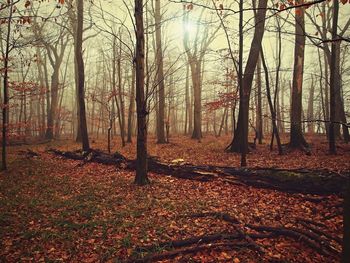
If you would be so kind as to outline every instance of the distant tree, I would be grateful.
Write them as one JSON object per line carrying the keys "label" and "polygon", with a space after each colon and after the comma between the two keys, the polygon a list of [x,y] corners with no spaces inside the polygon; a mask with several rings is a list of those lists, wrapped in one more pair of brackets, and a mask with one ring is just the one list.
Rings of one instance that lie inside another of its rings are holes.
{"label": "distant tree", "polygon": [[[324,106],[323,108],[325,119],[330,120],[330,109],[329,105],[332,105],[334,112],[333,120],[337,123],[333,123],[335,140],[340,137],[340,122],[346,123],[346,116],[344,103],[344,99],[342,95],[342,78],[340,61],[341,45],[342,41],[330,41],[329,40],[328,34],[333,31],[332,15],[334,23],[334,7],[339,1],[336,3],[335,1],[327,2],[325,1],[321,7],[317,4],[318,11],[315,16],[312,16],[310,11],[305,13],[317,30],[317,34],[322,43],[309,36],[309,40],[315,45],[324,51],[324,59],[325,67],[324,71],[325,77]],[[335,37],[340,40],[344,37],[350,26],[350,19],[346,19],[342,28],[338,25],[339,32],[336,28],[337,33]],[[350,141],[349,129],[346,125],[342,125],[343,137],[345,142]],[[328,97],[329,91],[333,89],[336,104],[331,104]],[[330,78],[329,73],[332,69],[335,76],[335,78],[333,87],[330,87],[330,82],[327,80]],[[334,53],[335,59],[333,66],[331,66],[332,54]],[[328,135],[330,123],[326,122],[326,131]],[[320,25],[316,19],[320,17],[322,24]],[[329,5],[333,2],[333,6]],[[346,4],[343,0],[342,2]]]}
{"label": "distant tree", "polygon": [[130,87],[131,85],[129,104],[128,112],[127,131],[127,142],[130,143],[132,142],[133,125],[134,119],[133,117],[135,108],[135,67],[133,66],[132,68],[131,83]]}
{"label": "distant tree", "polygon": [[202,139],[202,88],[203,63],[204,57],[209,46],[215,38],[216,34],[220,28],[220,26],[216,27],[214,30],[210,31],[210,26],[208,25],[202,26],[203,30],[200,30],[201,26],[200,26],[204,10],[202,10],[196,22],[197,27],[194,36],[193,42],[191,44],[190,33],[188,29],[190,25],[189,15],[192,10],[193,6],[191,3],[184,7],[183,22],[184,34],[183,43],[187,57],[190,68],[191,74],[192,85],[194,97],[193,110],[193,126],[192,139]]}
{"label": "distant tree", "polygon": [[54,126],[57,116],[59,101],[58,93],[59,89],[59,84],[60,68],[62,64],[66,48],[69,41],[69,37],[67,32],[64,27],[59,28],[57,38],[53,42],[51,38],[45,38],[43,31],[43,25],[41,26],[37,23],[33,23],[33,29],[34,35],[44,46],[47,52],[50,64],[53,70],[51,77],[51,83],[50,94],[49,98],[50,102],[48,103],[49,107],[49,111],[47,115],[47,126],[45,136],[48,139],[54,139]]}

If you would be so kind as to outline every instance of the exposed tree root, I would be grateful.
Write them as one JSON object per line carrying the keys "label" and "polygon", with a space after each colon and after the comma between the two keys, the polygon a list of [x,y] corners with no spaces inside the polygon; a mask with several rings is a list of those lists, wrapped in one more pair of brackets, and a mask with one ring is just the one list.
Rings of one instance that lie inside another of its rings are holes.
{"label": "exposed tree root", "polygon": [[[278,236],[284,236],[292,238],[296,240],[297,241],[301,241],[319,253],[326,256],[332,256],[332,254],[336,254],[339,252],[334,249],[329,246],[330,245],[325,245],[323,241],[319,238],[317,238],[319,240],[315,240],[316,238],[314,235],[308,234],[304,231],[300,229],[283,227],[273,227],[269,226],[257,225],[247,224],[246,226],[254,230],[259,231],[273,233]],[[310,237],[312,236],[313,238]]]}
{"label": "exposed tree root", "polygon": [[140,252],[150,252],[155,251],[160,249],[173,248],[179,248],[189,246],[196,244],[198,245],[201,244],[209,243],[214,242],[220,240],[235,240],[240,239],[240,235],[238,234],[233,234],[218,233],[214,234],[197,236],[185,239],[179,240],[175,240],[167,242],[164,242],[154,245],[139,247],[136,248],[135,251]]}
{"label": "exposed tree root", "polygon": [[155,262],[161,260],[167,259],[171,259],[181,255],[190,254],[191,254],[204,250],[222,249],[243,248],[251,248],[251,245],[249,243],[241,242],[234,242],[230,241],[232,242],[223,242],[211,244],[197,245],[191,247],[187,247],[159,253],[149,255],[144,257],[140,259],[137,259],[133,258],[126,262],[140,262],[138,263],[145,262]]}
{"label": "exposed tree root", "polygon": [[307,155],[311,155],[312,154],[310,146],[305,140],[304,138],[303,141],[296,145],[292,145],[291,143],[281,145],[284,153],[289,153],[296,150],[299,150],[303,152]]}
{"label": "exposed tree root", "polygon": [[227,222],[232,223],[238,233],[248,241],[254,248],[260,252],[265,251],[253,241],[252,234],[248,234],[242,230],[243,227],[247,227],[253,230],[267,232],[269,232],[277,236],[287,236],[292,238],[298,241],[302,241],[310,247],[314,249],[321,254],[328,256],[332,254],[339,254],[340,252],[332,247],[327,240],[322,237],[322,232],[320,236],[315,232],[305,231],[305,230],[293,227],[275,227],[259,225],[248,224],[244,224],[240,223],[238,219],[231,216],[229,214],[216,212],[206,212],[208,213],[194,214],[190,217],[199,217],[212,216],[223,220]]}
{"label": "exposed tree root", "polygon": [[211,216],[216,218],[221,219],[232,224],[237,232],[239,233],[241,237],[247,241],[256,250],[260,252],[261,253],[265,253],[264,249],[258,245],[256,243],[252,238],[252,237],[245,232],[241,223],[238,219],[233,217],[226,213],[214,212],[205,212],[207,213],[192,214],[191,217],[207,217]]}
{"label": "exposed tree root", "polygon": [[334,236],[312,225],[312,223],[305,222],[304,220],[298,220],[297,222],[301,225],[313,232],[321,236],[321,237],[323,236],[331,240],[336,241],[340,246],[342,243],[342,239],[337,236]]}
{"label": "exposed tree root", "polygon": [[[266,253],[265,249],[257,244],[254,240],[261,239],[272,238],[282,236],[291,238],[298,242],[302,242],[319,253],[328,257],[339,256],[340,252],[331,246],[324,237],[328,237],[339,242],[334,237],[326,235],[322,232],[320,232],[321,236],[315,231],[309,231],[293,227],[276,227],[260,225],[246,224],[240,223],[238,219],[226,213],[214,212],[206,212],[204,213],[185,215],[185,217],[214,217],[228,222],[232,224],[237,232],[238,233],[230,234],[221,233],[198,236],[181,240],[170,241],[148,246],[138,247],[134,250],[137,254],[150,253],[141,259],[133,259],[129,262],[152,262],[164,259],[170,259],[180,255],[195,253],[201,250],[208,249],[224,248],[227,247],[231,248],[237,245],[252,249],[260,253]],[[253,233],[246,233],[243,229],[243,227],[248,228],[254,231]],[[159,253],[155,252],[164,249],[170,250]]]}
{"label": "exposed tree root", "polygon": [[[163,163],[156,159],[150,157],[148,164],[149,171],[159,174],[169,175],[174,177],[193,180],[204,181],[213,181],[219,178],[230,183],[247,185],[259,188],[265,188],[294,193],[315,194],[319,195],[340,194],[344,189],[346,178],[350,173],[346,171],[346,177],[339,174],[323,170],[296,169],[262,168],[241,168],[209,165],[171,164]],[[89,153],[73,152],[65,152],[50,148],[49,152],[66,158],[83,161],[83,165],[87,162],[95,162],[110,165],[114,165],[131,170],[136,170],[136,161],[128,159],[118,153],[110,154],[97,150],[93,150]]]}

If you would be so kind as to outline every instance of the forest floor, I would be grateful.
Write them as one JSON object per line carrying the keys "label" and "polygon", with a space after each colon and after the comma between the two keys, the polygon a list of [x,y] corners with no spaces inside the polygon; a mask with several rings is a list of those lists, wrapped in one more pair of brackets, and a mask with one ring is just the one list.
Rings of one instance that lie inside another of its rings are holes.
{"label": "forest floor", "polygon": [[[195,218],[192,215],[208,212],[218,212],[232,215],[245,225],[250,224],[280,227],[301,228],[300,218],[312,221],[323,227],[326,234],[333,236],[336,240],[329,240],[330,246],[336,251],[340,251],[341,245],[335,241],[341,239],[342,234],[341,197],[334,195],[327,196],[314,202],[311,195],[285,193],[273,190],[228,184],[222,181],[202,182],[176,178],[150,173],[151,184],[144,187],[138,187],[133,184],[134,172],[96,163],[87,163],[81,166],[81,161],[63,159],[47,152],[49,148],[53,147],[63,150],[72,150],[80,148],[78,144],[63,140],[39,145],[13,146],[9,148],[9,171],[0,174],[0,258],[0,262],[121,262],[144,256],[147,252],[135,249],[141,246],[156,245],[162,242],[220,233],[230,234],[235,233],[236,227],[221,218],[208,216]],[[191,253],[183,253],[162,262],[339,262],[339,254],[324,256],[301,240],[297,240],[283,236],[256,239],[256,244],[264,249],[264,254],[248,246],[228,247],[224,245],[206,249]],[[269,167],[327,169],[338,172],[350,171],[350,145],[340,145],[337,156],[327,155],[327,144],[324,138],[308,138],[312,145],[312,155],[308,156],[300,152],[294,152],[280,157],[276,151],[270,152],[266,144],[258,145],[256,150],[248,155],[248,166],[253,167]],[[239,154],[225,153],[224,149],[230,141],[229,135],[219,138],[208,136],[199,142],[180,136],[171,138],[171,143],[162,145],[154,144],[154,138],[149,138],[149,151],[152,156],[158,156],[162,161],[169,162],[178,159],[194,164],[209,164],[235,166],[239,165]],[[135,158],[135,144],[129,144],[122,149],[118,141],[113,148],[129,158]],[[106,144],[99,140],[95,140],[91,147],[106,150]],[[38,153],[39,157],[30,157],[25,153],[28,148]],[[167,248],[159,247],[152,253],[161,253]],[[244,231],[249,232],[247,228],[243,227]]]}

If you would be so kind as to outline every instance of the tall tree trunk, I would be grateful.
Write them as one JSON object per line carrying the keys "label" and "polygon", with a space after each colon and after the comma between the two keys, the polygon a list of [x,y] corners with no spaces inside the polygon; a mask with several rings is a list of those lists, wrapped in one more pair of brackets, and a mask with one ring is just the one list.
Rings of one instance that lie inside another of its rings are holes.
{"label": "tall tree trunk", "polygon": [[135,8],[136,38],[136,55],[135,59],[136,65],[136,94],[137,116],[137,155],[136,166],[137,164],[136,172],[135,183],[139,185],[144,185],[149,183],[149,180],[147,176],[147,133],[147,129],[146,118],[148,113],[147,110],[147,103],[145,95],[144,84],[145,73],[144,70],[144,55],[145,47],[144,36],[143,13],[143,0],[135,0]]}
{"label": "tall tree trunk", "polygon": [[258,143],[261,144],[262,144],[263,134],[263,127],[262,108],[262,92],[261,85],[262,87],[261,80],[261,60],[260,55],[259,55],[256,72],[256,126]]}
{"label": "tall tree trunk", "polygon": [[[328,120],[328,118],[326,114],[326,107],[328,107],[328,104],[325,103],[325,98],[324,93],[328,91],[323,89],[326,87],[323,84],[323,73],[321,57],[319,50],[318,51],[318,55],[320,70],[319,82],[320,88],[321,105],[321,109],[323,117],[324,120]],[[328,134],[328,123],[324,121],[326,134]],[[327,67],[327,65],[324,66]],[[321,115],[320,118],[321,120]]]}
{"label": "tall tree trunk", "polygon": [[46,97],[46,125],[45,134],[45,138],[47,138],[47,136],[46,136],[49,125],[48,121],[49,121],[50,112],[51,108],[51,100],[49,84],[49,77],[47,65],[47,55],[45,55],[43,68],[44,68],[45,83],[46,89],[46,93],[45,91]]}
{"label": "tall tree trunk", "polygon": [[248,152],[248,137],[247,130],[248,132],[249,104],[249,98],[255,69],[261,48],[261,43],[263,38],[264,32],[266,9],[267,4],[267,0],[260,0],[256,17],[256,21],[257,21],[249,55],[242,81],[242,90],[240,96],[239,108],[238,121],[237,126],[235,130],[233,139],[228,149],[232,152]]}
{"label": "tall tree trunk", "polygon": [[193,99],[194,95],[193,92],[193,87],[192,89],[189,85],[189,103],[188,120],[188,133],[192,132],[193,128]]}
{"label": "tall tree trunk", "polygon": [[[295,16],[295,38],[294,61],[293,81],[292,88],[291,118],[290,137],[290,141],[289,145],[291,148],[308,149],[308,145],[304,138],[302,131],[302,96],[303,76],[304,64],[305,42],[305,33],[304,8],[297,8]],[[295,4],[303,4],[305,0],[298,0]]]}
{"label": "tall tree trunk", "polygon": [[[224,126],[228,110],[227,106],[226,108],[225,106],[221,121],[218,134],[217,133],[217,137],[220,137]],[[215,133],[216,135],[216,132]]]}
{"label": "tall tree trunk", "polygon": [[[336,47],[336,65],[334,70],[336,71],[335,98],[336,96],[335,100],[340,103],[336,103],[336,121],[346,123],[346,116],[344,106],[344,101],[342,91],[342,78],[340,61],[341,43],[340,41],[339,41],[335,43]],[[340,126],[342,126],[343,136],[343,138],[346,143],[348,142],[350,138],[348,128],[346,125],[340,125],[339,123],[335,123],[335,131],[336,137],[341,137],[340,134]]]}
{"label": "tall tree trunk", "polygon": [[127,138],[127,142],[130,143],[132,142],[133,124],[133,118],[135,103],[135,68],[133,65],[132,69],[131,86],[129,105],[128,114],[128,123]]}
{"label": "tall tree trunk", "polygon": [[[328,121],[330,120],[330,110],[329,105],[330,107],[329,100],[329,89],[330,91],[329,84],[329,62],[330,64],[325,51],[324,56],[325,69],[324,73],[325,73],[324,77],[325,81],[324,83],[325,99],[325,120]],[[329,122],[326,122],[325,127],[326,125],[326,132],[328,139],[329,137]]]}
{"label": "tall tree trunk", "polygon": [[10,21],[7,26],[6,44],[4,62],[4,66],[3,89],[3,96],[2,119],[2,165],[1,170],[7,170],[6,148],[7,140],[8,117],[9,116],[8,112],[9,108],[8,85],[8,68],[9,64],[8,63],[9,61],[10,45],[11,23],[13,11],[13,2],[14,1],[10,0],[9,4],[10,8],[9,15],[9,21]]}
{"label": "tall tree trunk", "polygon": [[43,62],[39,48],[37,46],[36,51],[36,56],[38,61],[37,65],[38,69],[38,75],[40,86],[40,91],[38,103],[38,117],[40,114],[40,120],[38,120],[39,126],[38,124],[39,130],[39,135],[40,137],[44,137],[45,133],[44,134],[45,122],[45,107],[44,90],[46,90],[44,76],[42,65]]}
{"label": "tall tree trunk", "polygon": [[315,126],[313,121],[314,117],[314,109],[313,111],[314,105],[314,78],[312,74],[311,77],[311,84],[309,96],[308,101],[307,119],[309,121],[307,126],[308,128],[308,132],[309,134],[313,134],[315,129],[314,126]]}
{"label": "tall tree trunk", "polygon": [[202,121],[201,106],[202,108],[201,101],[201,62],[196,59],[197,58],[192,58],[192,61],[190,61],[191,75],[192,79],[193,93],[193,126],[192,139],[196,139],[200,140],[202,137]]}
{"label": "tall tree trunk", "polygon": [[82,46],[83,24],[83,0],[77,0],[77,33],[75,47],[75,54],[77,63],[78,75],[78,90],[79,104],[78,102],[79,107],[78,109],[79,113],[80,127],[82,139],[82,150],[86,152],[90,150],[86,119],[85,102],[85,96],[84,87],[85,81],[84,68],[84,64],[82,50]]}
{"label": "tall tree trunk", "polygon": [[331,50],[330,73],[330,114],[329,137],[329,150],[331,154],[336,154],[335,129],[335,125],[337,110],[336,104],[340,104],[340,101],[336,102],[337,97],[337,93],[340,92],[339,87],[339,80],[336,79],[339,77],[339,69],[340,68],[336,69],[338,49],[340,46],[336,42],[337,34],[338,18],[339,8],[339,4],[338,0],[334,0],[333,12],[332,35],[332,41],[333,39]]}
{"label": "tall tree trunk", "polygon": [[165,91],[164,78],[163,61],[162,38],[162,30],[161,25],[162,27],[161,20],[162,20],[161,15],[160,0],[155,0],[155,12],[154,16],[155,20],[155,27],[156,49],[157,73],[158,95],[158,113],[157,118],[158,116],[157,123],[157,143],[165,143],[166,141],[164,129],[165,127],[164,119],[165,117],[164,107],[165,109]]}
{"label": "tall tree trunk", "polygon": [[77,119],[76,128],[76,136],[75,141],[81,143],[82,141],[82,136],[80,120],[80,114],[79,107],[80,109],[79,100],[80,102],[79,97],[79,71],[77,63],[76,56],[74,58],[75,82],[76,91],[75,89],[76,103],[75,102],[76,111],[76,121]]}
{"label": "tall tree trunk", "polygon": [[265,75],[266,92],[269,106],[272,120],[272,128],[273,132],[271,144],[271,149],[272,151],[273,136],[276,136],[276,138],[278,149],[280,155],[283,154],[281,143],[278,130],[277,128],[276,119],[276,111],[273,105],[271,94],[269,81],[268,70],[264,56],[264,53],[262,49],[261,52],[261,57]]}
{"label": "tall tree trunk", "polygon": [[119,50],[119,54],[117,62],[118,74],[118,90],[120,106],[120,134],[122,143],[122,147],[124,147],[126,143],[125,142],[125,108],[123,87],[122,82],[121,63],[122,48],[122,44],[120,42]]}
{"label": "tall tree trunk", "polygon": [[284,99],[285,84],[286,84],[284,80],[281,87],[281,105],[280,110],[281,126],[281,133],[284,134],[285,132],[285,126],[283,120],[284,122],[284,117],[285,105],[284,101],[285,97]]}
{"label": "tall tree trunk", "polygon": [[190,103],[190,95],[189,78],[189,66],[187,62],[186,69],[186,75],[185,92],[185,120],[184,133],[185,135],[188,134],[189,122],[189,118],[191,114]]}
{"label": "tall tree trunk", "polygon": [[57,66],[53,69],[53,72],[51,78],[51,98],[50,109],[49,113],[47,117],[47,127],[45,137],[48,139],[53,139],[54,137],[54,126],[56,118],[58,103],[58,95],[59,75],[59,65],[55,65]]}

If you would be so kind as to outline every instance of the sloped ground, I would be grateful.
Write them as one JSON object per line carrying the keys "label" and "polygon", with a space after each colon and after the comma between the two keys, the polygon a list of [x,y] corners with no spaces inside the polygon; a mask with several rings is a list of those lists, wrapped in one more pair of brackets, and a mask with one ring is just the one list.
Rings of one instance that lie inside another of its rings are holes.
{"label": "sloped ground", "polygon": [[[10,170],[0,175],[0,240],[1,244],[0,261],[8,262],[29,261],[99,262],[104,261],[118,262],[141,256],[136,247],[157,244],[162,242],[218,233],[233,234],[236,230],[234,226],[220,218],[210,217],[194,217],[190,215],[207,212],[222,212],[230,214],[244,224],[249,224],[303,228],[298,221],[299,218],[308,219],[323,225],[324,232],[340,239],[342,230],[341,205],[342,200],[335,196],[329,196],[319,200],[315,197],[298,194],[288,194],[270,190],[227,184],[221,181],[201,182],[177,179],[170,177],[150,174],[152,185],[144,187],[133,186],[133,173],[107,166],[91,163],[83,165],[78,161],[70,161],[45,153],[44,149],[53,145],[42,145],[32,148],[40,153],[40,157],[28,158],[20,151],[28,147],[12,147],[10,157]],[[260,254],[253,249],[244,246],[240,248],[221,247],[178,256],[167,261],[195,262],[272,262],[336,262],[340,259],[334,254],[330,256],[321,255],[304,242],[287,237],[278,237],[257,239],[256,243],[265,249],[265,254]],[[222,152],[229,138],[217,139],[210,137],[199,143],[183,138],[174,138],[171,145],[150,145],[150,153],[168,161],[181,158],[188,162],[200,164],[206,163],[235,166],[239,161],[239,156]],[[342,145],[341,155],[334,157],[326,155],[326,146],[319,142],[314,146],[317,154],[310,157],[297,152],[281,157],[269,152],[266,145],[259,147],[257,151],[249,155],[249,163],[253,166],[278,166],[296,168],[304,167],[313,168],[327,168],[338,171],[349,169],[349,149]],[[126,155],[133,156],[132,145],[120,151]],[[76,146],[71,143],[60,144],[61,149],[71,149]],[[336,250],[340,251],[340,245],[335,241],[329,240],[329,244]],[[98,142],[92,146],[101,148],[106,147]],[[242,228],[248,233],[255,232],[246,228]],[[164,249],[159,247],[157,253],[161,253]]]}

